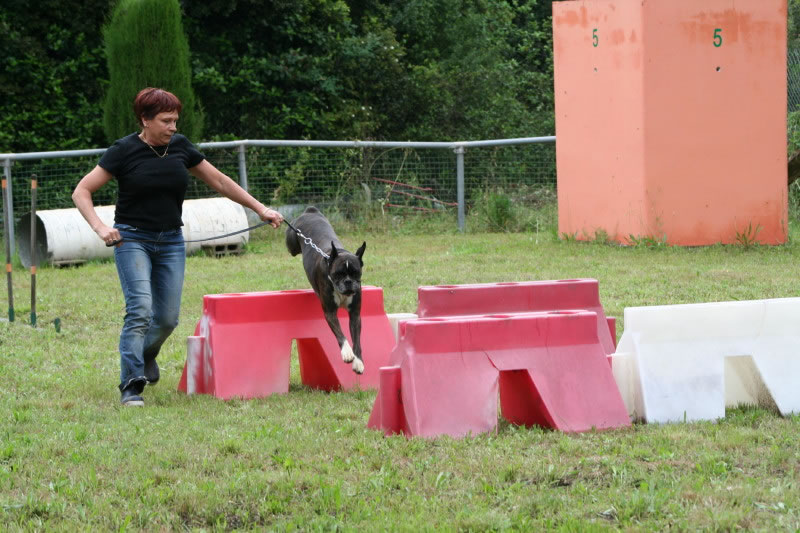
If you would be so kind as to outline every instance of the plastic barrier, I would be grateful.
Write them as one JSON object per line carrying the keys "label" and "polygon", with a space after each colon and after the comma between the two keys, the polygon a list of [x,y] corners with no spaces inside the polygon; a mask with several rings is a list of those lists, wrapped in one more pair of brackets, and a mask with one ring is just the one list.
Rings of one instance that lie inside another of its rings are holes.
{"label": "plastic barrier", "polygon": [[400,338],[390,357],[390,365],[381,369],[381,387],[367,427],[386,432],[431,437],[442,435],[458,437],[495,430],[497,423],[497,400],[499,395],[503,416],[514,424],[538,425],[570,432],[623,427],[631,424],[597,335],[597,316],[591,311],[557,311],[548,313],[522,313],[459,317],[422,318],[401,323]]}
{"label": "plastic barrier", "polygon": [[614,354],[616,340],[615,319],[607,318],[600,302],[598,281],[594,279],[571,279],[552,281],[502,282],[498,283],[453,285],[425,286],[418,288],[418,306],[417,313],[420,318],[465,315],[479,315],[495,313],[540,312],[560,310],[581,309],[595,312],[597,322],[597,335],[606,354]]}
{"label": "plastic barrier", "polygon": [[[203,314],[187,344],[187,359],[178,389],[188,393],[203,393],[226,399],[234,397],[252,398],[288,392],[292,340],[297,340],[301,379],[304,384],[327,391],[357,388],[377,388],[379,383],[379,368],[386,365],[394,343],[391,327],[383,306],[383,293],[381,287],[363,286],[362,291],[362,346],[365,369],[362,375],[354,374],[351,364],[343,363],[338,345],[324,318],[319,301],[311,289],[234,294],[205,295],[203,303]],[[349,321],[346,311],[339,310],[339,320],[349,341]]]}
{"label": "plastic barrier", "polygon": [[743,404],[754,404],[778,409],[783,415],[800,411],[800,298],[625,308],[625,327],[617,353],[612,356],[612,370],[629,413],[635,418],[649,422],[668,422],[718,419],[725,416],[725,408]]}

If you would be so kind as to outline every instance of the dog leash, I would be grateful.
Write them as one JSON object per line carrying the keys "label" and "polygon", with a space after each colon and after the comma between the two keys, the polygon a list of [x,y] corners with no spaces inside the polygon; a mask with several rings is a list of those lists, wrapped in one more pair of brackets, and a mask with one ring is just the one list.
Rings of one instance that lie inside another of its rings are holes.
{"label": "dog leash", "polygon": [[[244,229],[213,237],[201,239],[197,239],[185,240],[184,243],[202,242],[224,238],[246,232],[270,224],[270,221],[264,221],[256,225]],[[305,244],[310,246],[325,259],[329,259],[331,257],[323,251],[314,243],[312,239],[306,236],[299,230],[292,225],[288,220],[284,219],[283,222],[299,236],[302,238]],[[105,245],[108,247],[114,246],[125,240],[132,242],[157,243],[162,241],[138,239],[119,239]]]}
{"label": "dog leash", "polygon": [[[215,240],[235,235],[259,228],[260,227],[270,224],[272,222],[265,221],[256,225],[240,230],[217,236],[208,238],[184,240],[185,243],[202,242]],[[158,243],[163,241],[137,239],[132,239],[128,238],[124,239],[115,240],[105,245],[108,247],[114,246],[124,241],[133,242],[154,243]]]}

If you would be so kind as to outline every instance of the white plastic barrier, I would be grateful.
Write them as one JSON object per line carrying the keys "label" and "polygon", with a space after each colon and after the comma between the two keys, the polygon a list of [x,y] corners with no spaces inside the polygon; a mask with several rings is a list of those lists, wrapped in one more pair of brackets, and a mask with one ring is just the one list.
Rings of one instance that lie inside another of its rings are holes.
{"label": "white plastic barrier", "polygon": [[777,409],[783,415],[800,412],[800,298],[626,308],[624,314],[624,332],[612,360],[613,373],[630,415],[635,419],[659,423],[666,422],[719,419],[725,416],[725,408],[743,404],[753,404]]}
{"label": "white plastic barrier", "polygon": [[387,315],[394,334],[395,342],[397,342],[399,335],[399,326],[401,322],[417,318],[417,314],[411,313],[396,313],[392,314]]}
{"label": "white plastic barrier", "polygon": [[[38,264],[48,263],[59,265],[83,263],[88,260],[113,256],[113,248],[105,246],[75,207],[71,209],[43,210],[36,213],[37,222],[35,247]],[[226,198],[212,198],[210,199],[188,200],[183,203],[182,217],[184,238],[188,240],[204,239],[244,229],[250,226],[244,207]],[[186,245],[187,254],[197,251],[202,247],[208,247],[218,253],[224,253],[240,247],[249,241],[249,231],[229,237],[202,242],[191,242]],[[31,266],[30,218],[32,213],[25,213],[17,226],[17,246],[21,261],[26,268]],[[96,206],[95,210],[102,221],[109,226],[113,225],[115,206]]]}

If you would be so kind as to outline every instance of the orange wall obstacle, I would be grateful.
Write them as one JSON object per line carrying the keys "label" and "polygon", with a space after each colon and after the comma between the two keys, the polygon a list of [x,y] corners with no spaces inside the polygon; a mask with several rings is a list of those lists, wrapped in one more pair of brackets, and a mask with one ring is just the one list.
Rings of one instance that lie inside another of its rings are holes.
{"label": "orange wall obstacle", "polygon": [[741,242],[784,243],[787,237],[786,74],[787,1],[781,0],[576,0],[553,3],[553,18],[559,226],[560,233],[587,240],[606,235],[621,243],[650,238],[678,245],[698,245]]}

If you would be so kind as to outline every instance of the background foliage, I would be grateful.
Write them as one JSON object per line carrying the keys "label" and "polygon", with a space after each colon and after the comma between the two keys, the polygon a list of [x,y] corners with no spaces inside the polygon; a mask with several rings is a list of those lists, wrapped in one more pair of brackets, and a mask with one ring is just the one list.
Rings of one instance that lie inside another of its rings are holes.
{"label": "background foliage", "polygon": [[[193,87],[206,117],[205,135],[192,141],[250,138],[300,139],[459,140],[553,134],[552,45],[550,22],[551,0],[410,0],[402,3],[385,0],[181,0],[183,23],[189,41]],[[3,0],[0,11],[0,152],[18,152],[107,146],[101,112],[109,77],[100,29],[109,21],[115,0],[42,0],[32,3],[21,0]],[[790,49],[800,47],[800,0],[788,0]],[[789,116],[790,150],[798,145],[797,117]]]}
{"label": "background foliage", "polygon": [[100,108],[106,85],[106,67],[101,38],[97,30],[102,26],[108,10],[108,2],[44,0],[32,3],[21,0],[4,0],[0,5],[0,83],[0,152],[13,152],[85,148],[105,145]]}
{"label": "background foliage", "polygon": [[[192,141],[238,138],[315,139],[447,140],[553,134],[552,61],[549,0],[411,0],[403,3],[384,0],[182,0],[183,24],[188,38],[194,91],[205,114],[205,135]],[[101,31],[110,19],[114,2],[107,0],[64,1],[46,0],[30,4],[21,0],[7,0],[0,4],[0,116],[0,152],[19,152],[108,146],[102,123],[102,110],[109,77]]]}

